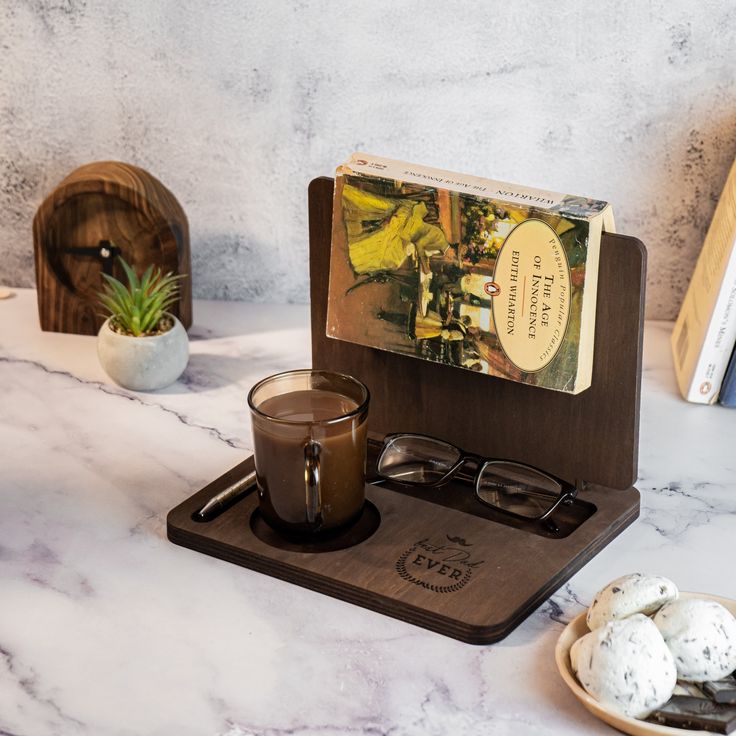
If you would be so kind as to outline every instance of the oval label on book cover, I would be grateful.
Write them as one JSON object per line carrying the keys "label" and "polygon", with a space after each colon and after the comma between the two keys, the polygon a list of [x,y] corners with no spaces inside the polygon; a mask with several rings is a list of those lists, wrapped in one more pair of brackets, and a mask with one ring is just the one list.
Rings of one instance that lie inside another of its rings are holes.
{"label": "oval label on book cover", "polygon": [[563,245],[555,230],[542,220],[531,218],[520,223],[510,232],[498,254],[492,281],[499,285],[499,290],[492,300],[493,315],[498,337],[505,355],[516,367],[525,372],[536,372],[547,366],[554,358],[562,345],[570,314],[571,284],[569,265]]}

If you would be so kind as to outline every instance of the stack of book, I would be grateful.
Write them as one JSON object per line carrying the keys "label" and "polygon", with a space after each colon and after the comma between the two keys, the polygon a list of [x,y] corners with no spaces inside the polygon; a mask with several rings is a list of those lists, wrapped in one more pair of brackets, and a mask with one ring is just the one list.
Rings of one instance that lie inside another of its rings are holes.
{"label": "stack of book", "polygon": [[736,354],[734,347],[736,340],[736,162],[729,174],[710,226],[690,284],[674,328],[671,341],[678,384],[684,398],[695,403],[712,404],[717,401],[724,406],[736,407]]}

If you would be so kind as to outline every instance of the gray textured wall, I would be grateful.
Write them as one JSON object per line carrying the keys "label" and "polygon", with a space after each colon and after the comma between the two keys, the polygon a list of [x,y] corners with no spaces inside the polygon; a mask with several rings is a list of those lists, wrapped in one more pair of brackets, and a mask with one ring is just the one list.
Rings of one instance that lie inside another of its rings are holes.
{"label": "gray textured wall", "polygon": [[90,160],[117,158],[143,166],[163,180],[183,203],[191,223],[195,295],[269,301],[307,301],[306,185],[357,149],[392,157],[613,201],[620,231],[640,236],[649,248],[648,316],[673,318],[736,147],[736,5],[732,2],[677,0],[591,3],[586,0],[493,2],[282,2],[174,0],[157,1],[3,0],[0,12],[0,283],[33,284],[31,219],[42,198],[71,169]]}

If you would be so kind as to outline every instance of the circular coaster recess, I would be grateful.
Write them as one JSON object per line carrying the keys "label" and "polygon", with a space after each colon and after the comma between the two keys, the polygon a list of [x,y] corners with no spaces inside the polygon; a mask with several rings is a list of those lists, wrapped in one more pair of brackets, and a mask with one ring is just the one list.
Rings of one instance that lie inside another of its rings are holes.
{"label": "circular coaster recess", "polygon": [[287,551],[310,553],[330,552],[349,548],[357,545],[371,537],[379,527],[381,520],[380,513],[373,503],[366,501],[361,514],[356,521],[346,527],[312,537],[302,536],[288,536],[276,530],[265,521],[257,507],[251,515],[250,522],[251,529],[257,538],[270,546]]}

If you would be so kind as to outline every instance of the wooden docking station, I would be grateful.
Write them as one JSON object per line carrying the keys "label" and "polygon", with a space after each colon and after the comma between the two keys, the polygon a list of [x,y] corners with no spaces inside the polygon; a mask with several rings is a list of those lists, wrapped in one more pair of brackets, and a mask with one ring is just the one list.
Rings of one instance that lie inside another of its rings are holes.
{"label": "wooden docking station", "polygon": [[325,334],[330,250],[333,180],[319,177],[309,188],[312,351],[313,367],[349,373],[363,381],[371,391],[369,426],[374,437],[403,430],[447,438],[466,450],[486,456],[528,463],[570,480],[585,479],[588,488],[559,516],[557,532],[532,524],[512,522],[476,501],[467,486],[451,484],[440,489],[421,490],[368,484],[366,510],[358,523],[342,535],[325,542],[301,545],[283,540],[261,521],[254,492],[210,522],[195,522],[191,516],[208,500],[254,466],[250,457],[169,512],[168,535],[172,542],[353,603],[470,643],[483,644],[501,640],[639,515],[639,492],[632,486],[637,477],[638,438],[646,252],[639,239],[604,233],[601,248],[592,387],[575,396],[517,383],[328,338]]}

